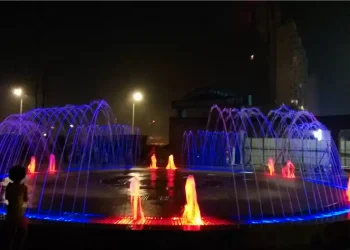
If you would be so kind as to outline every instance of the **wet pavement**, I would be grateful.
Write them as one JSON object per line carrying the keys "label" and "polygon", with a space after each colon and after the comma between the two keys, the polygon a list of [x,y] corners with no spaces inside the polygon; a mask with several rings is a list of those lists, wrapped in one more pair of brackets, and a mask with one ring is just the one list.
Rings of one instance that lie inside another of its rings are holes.
{"label": "wet pavement", "polygon": [[110,217],[131,215],[129,195],[129,180],[135,175],[141,180],[141,197],[143,209],[146,217],[177,217],[181,216],[185,202],[185,182],[188,175],[194,175],[196,183],[198,200],[202,216],[225,218],[246,219],[268,217],[281,217],[289,215],[302,215],[311,212],[325,212],[343,207],[345,203],[344,191],[338,189],[296,179],[286,179],[278,177],[271,177],[263,173],[258,174],[250,173],[233,174],[231,173],[176,170],[171,171],[163,169],[152,170],[148,169],[129,169],[123,170],[85,172],[43,174],[37,174],[28,176],[27,184],[32,194],[30,204],[31,212],[42,212],[47,211],[54,214],[59,214],[64,212],[96,214]]}

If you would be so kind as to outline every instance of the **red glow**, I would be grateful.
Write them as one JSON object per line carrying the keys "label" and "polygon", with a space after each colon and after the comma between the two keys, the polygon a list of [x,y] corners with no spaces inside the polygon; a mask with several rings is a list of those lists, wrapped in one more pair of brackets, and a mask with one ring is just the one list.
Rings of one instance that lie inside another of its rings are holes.
{"label": "red glow", "polygon": [[154,169],[151,169],[151,187],[155,188],[156,185],[157,173]]}
{"label": "red glow", "polygon": [[275,173],[275,167],[274,169],[275,164],[274,160],[271,158],[268,159],[268,164],[267,164],[269,171],[270,176],[273,176]]}
{"label": "red glow", "polygon": [[174,182],[175,172],[172,170],[168,170],[167,173],[167,184],[168,196],[171,197],[173,196],[174,190]]}
{"label": "red glow", "polygon": [[295,167],[293,163],[289,160],[288,160],[286,164],[282,169],[282,176],[285,178],[295,178]]}
{"label": "red glow", "polygon": [[135,223],[142,222],[143,224],[144,220],[144,215],[141,203],[140,190],[140,182],[138,178],[137,177],[133,177],[130,181],[130,189],[129,187],[130,193],[130,199],[132,215],[133,220]]}
{"label": "red glow", "polygon": [[[135,222],[133,217],[128,216],[126,217],[120,217],[100,219],[97,219],[91,222],[93,223],[102,224],[126,225],[133,226],[133,229],[139,230],[143,228],[142,225],[155,226],[181,226],[185,230],[200,230],[200,226],[193,225],[189,225],[184,222],[183,218],[177,217],[166,218],[162,217],[145,217],[143,221],[139,221]],[[204,217],[200,220],[202,220],[202,225],[207,226],[225,226],[232,225],[232,223],[224,220],[213,218]]]}
{"label": "red glow", "polygon": [[151,164],[149,168],[153,169],[157,169],[158,168],[157,165],[157,160],[155,154],[152,154],[151,159]]}
{"label": "red glow", "polygon": [[183,216],[183,220],[184,220],[186,225],[202,225],[203,223],[201,218],[200,209],[197,200],[196,188],[195,183],[194,177],[193,175],[189,175],[186,181],[185,187],[186,199],[186,204],[184,210]]}
{"label": "red glow", "polygon": [[174,158],[173,155],[169,155],[168,163],[166,167],[166,169],[170,169],[172,170],[177,169],[174,162]]}
{"label": "red glow", "polygon": [[349,203],[350,201],[350,176],[349,176],[347,188],[346,194],[348,198]]}
{"label": "red glow", "polygon": [[54,173],[56,170],[56,165],[55,158],[54,154],[50,154],[49,159],[49,171],[50,173]]}
{"label": "red glow", "polygon": [[28,166],[28,170],[30,174],[33,174],[35,172],[36,166],[36,160],[35,156],[32,156],[30,159],[30,164]]}

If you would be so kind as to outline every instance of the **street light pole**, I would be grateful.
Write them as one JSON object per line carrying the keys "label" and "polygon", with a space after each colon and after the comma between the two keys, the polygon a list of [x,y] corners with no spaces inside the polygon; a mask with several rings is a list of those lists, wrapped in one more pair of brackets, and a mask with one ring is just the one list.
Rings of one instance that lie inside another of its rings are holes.
{"label": "street light pole", "polygon": [[20,116],[22,116],[23,110],[23,99],[21,96],[20,103]]}
{"label": "street light pole", "polygon": [[132,116],[132,121],[131,134],[134,135],[134,131],[135,127],[134,129],[135,119],[135,104],[143,99],[143,97],[142,93],[138,92],[135,92],[132,97],[133,99]]}
{"label": "street light pole", "polygon": [[22,121],[23,105],[23,90],[21,88],[17,88],[13,90],[13,94],[16,96],[20,98],[20,123],[19,133],[21,136],[22,130]]}
{"label": "street light pole", "polygon": [[131,132],[133,136],[134,134],[134,126],[135,112],[135,102],[133,102],[132,113],[132,129]]}

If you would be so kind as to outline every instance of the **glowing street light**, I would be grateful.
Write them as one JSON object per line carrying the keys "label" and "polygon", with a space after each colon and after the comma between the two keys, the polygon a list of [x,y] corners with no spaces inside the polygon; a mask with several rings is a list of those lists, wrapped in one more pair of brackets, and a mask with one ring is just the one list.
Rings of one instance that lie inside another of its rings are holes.
{"label": "glowing street light", "polygon": [[15,96],[20,98],[20,114],[22,114],[23,104],[23,90],[20,88],[15,88],[13,91],[13,93]]}
{"label": "glowing street light", "polygon": [[135,111],[135,103],[138,102],[142,101],[143,97],[142,93],[138,92],[135,92],[132,96],[133,100],[133,104],[132,117],[132,128],[131,133],[134,134],[134,127]]}
{"label": "glowing street light", "polygon": [[138,92],[135,92],[133,95],[133,100],[136,102],[138,102],[142,100],[143,98],[143,97],[142,93]]}
{"label": "glowing street light", "polygon": [[21,134],[22,130],[22,119],[23,103],[23,90],[20,88],[15,88],[13,91],[13,93],[15,96],[20,98],[20,127],[19,134]]}

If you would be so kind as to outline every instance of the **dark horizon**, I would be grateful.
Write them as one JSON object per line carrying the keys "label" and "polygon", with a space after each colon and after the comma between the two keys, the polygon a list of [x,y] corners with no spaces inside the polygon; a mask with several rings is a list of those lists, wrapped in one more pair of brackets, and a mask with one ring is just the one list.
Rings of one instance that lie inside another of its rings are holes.
{"label": "dark horizon", "polygon": [[[267,70],[264,65],[265,48],[259,48],[259,38],[254,35],[253,27],[246,13],[255,2],[206,2],[193,4],[177,3],[87,3],[83,6],[79,4],[55,3],[2,3],[1,24],[4,39],[0,42],[1,56],[0,96],[2,100],[0,112],[0,119],[18,111],[19,101],[11,96],[10,86],[23,86],[29,97],[25,100],[24,111],[35,107],[35,87],[38,83],[40,94],[45,85],[45,107],[60,106],[67,104],[84,104],[97,99],[104,99],[110,104],[119,122],[126,123],[131,121],[131,105],[130,96],[133,90],[143,91],[145,96],[143,104],[137,106],[136,124],[147,134],[150,130],[148,123],[155,119],[157,133],[167,137],[168,129],[168,119],[171,113],[170,101],[179,99],[187,93],[199,87],[223,87],[237,90],[237,95],[248,93],[255,95],[268,96],[267,83]],[[346,83],[350,78],[345,67],[348,49],[338,46],[347,44],[343,35],[346,22],[346,11],[350,5],[343,3],[281,3],[284,19],[291,18],[295,20],[309,60],[309,73],[316,76],[319,82],[317,87],[319,107],[318,113],[322,115],[339,114],[349,114],[347,107],[350,90]],[[250,54],[256,54],[256,60],[252,63],[249,59]],[[38,102],[39,106],[43,103],[39,98]]]}

